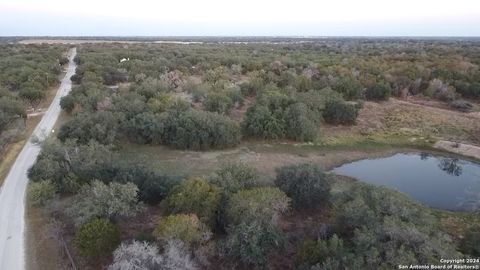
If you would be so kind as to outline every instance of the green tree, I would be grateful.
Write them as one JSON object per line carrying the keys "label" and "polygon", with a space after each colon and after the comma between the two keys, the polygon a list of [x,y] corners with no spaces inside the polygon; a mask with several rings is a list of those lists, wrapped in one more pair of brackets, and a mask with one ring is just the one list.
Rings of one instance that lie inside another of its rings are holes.
{"label": "green tree", "polygon": [[310,141],[314,140],[317,136],[317,120],[315,114],[311,111],[308,108],[305,104],[301,103],[296,103],[287,108],[285,117],[286,127],[286,134],[287,138],[292,139],[296,141]]}
{"label": "green tree", "polygon": [[254,137],[262,139],[279,139],[285,137],[285,124],[283,119],[279,119],[271,112],[267,106],[257,104],[247,110],[244,121],[242,122],[243,134],[247,137]]}
{"label": "green tree", "polygon": [[277,175],[275,180],[275,184],[292,199],[293,205],[298,209],[315,207],[324,202],[328,201],[330,196],[331,182],[329,178],[318,165],[310,164],[301,164],[297,165],[284,166],[277,170]]}
{"label": "green tree", "polygon": [[388,100],[391,95],[392,89],[391,91],[391,87],[387,84],[383,83],[378,83],[373,86],[369,87],[366,89],[365,96],[367,100],[375,100],[377,101]]}
{"label": "green tree", "polygon": [[336,100],[332,100],[325,103],[325,108],[323,112],[323,117],[325,121],[330,124],[339,125],[337,124],[351,125],[355,124],[356,120],[358,116],[358,112],[354,105],[346,103],[347,102]]}
{"label": "green tree", "polygon": [[232,195],[228,202],[228,206],[226,210],[227,218],[229,224],[239,224],[243,222],[249,223],[254,222],[261,222],[273,226],[277,224],[281,214],[285,213],[289,207],[290,200],[282,191],[277,188],[269,187],[260,187],[247,190],[242,190]]}
{"label": "green tree", "polygon": [[258,185],[259,174],[257,170],[243,163],[226,163],[218,170],[217,170],[212,178],[211,182],[217,186],[221,188],[228,193],[235,193],[243,189],[248,189],[254,187]]}
{"label": "green tree", "polygon": [[240,142],[240,129],[237,123],[225,116],[214,113],[189,109],[182,111],[173,109],[161,115],[161,119],[163,126],[163,131],[161,135],[162,141],[165,144],[176,148],[185,149],[203,150],[215,148],[223,148],[235,146]]}
{"label": "green tree", "polygon": [[68,95],[63,97],[62,97],[60,101],[60,105],[62,109],[69,113],[71,113],[75,106],[76,100],[74,96],[72,95]]}
{"label": "green tree", "polygon": [[223,246],[223,252],[227,255],[239,259],[244,265],[255,266],[263,266],[267,261],[268,254],[273,250],[282,247],[285,240],[283,233],[279,230],[277,228],[256,222],[248,223],[243,222],[232,227],[228,230],[227,238]]}
{"label": "green tree", "polygon": [[175,186],[172,189],[165,200],[165,204],[168,212],[173,214],[180,213],[192,213],[197,215],[201,221],[213,227],[215,226],[215,222],[218,209],[220,205],[221,197],[221,190],[216,186],[207,182],[206,180],[196,178],[192,179],[186,180]]}
{"label": "green tree", "polygon": [[174,215],[170,215],[161,219],[155,228],[154,233],[153,233],[156,238],[164,242],[167,242],[171,240],[180,240],[189,246],[199,244],[204,241],[208,240],[210,233],[205,225],[200,221],[196,215],[192,214],[178,214]]}
{"label": "green tree", "polygon": [[107,111],[99,112],[91,114],[85,113],[77,115],[71,120],[62,125],[57,136],[63,142],[69,139],[76,139],[79,144],[86,144],[91,140],[95,140],[103,144],[112,144],[118,139],[118,132],[119,120],[117,115]]}
{"label": "green tree", "polygon": [[108,220],[106,219],[94,219],[83,225],[76,233],[74,239],[74,244],[80,254],[81,255],[92,259],[110,255],[120,242],[120,233],[117,227]]}
{"label": "green tree", "polygon": [[339,79],[335,85],[333,87],[334,90],[342,94],[344,99],[349,100],[353,100],[358,99],[361,97],[363,88],[362,84],[358,81],[354,79],[346,77]]}
{"label": "green tree", "polygon": [[69,216],[72,216],[77,224],[81,224],[95,217],[100,218],[131,217],[135,215],[142,208],[138,201],[138,189],[136,185],[132,183],[123,184],[112,182],[108,185],[105,184],[99,181],[93,181],[90,186],[84,186],[80,192],[75,196],[72,204],[68,209]]}
{"label": "green tree", "polygon": [[209,93],[203,103],[205,110],[212,112],[216,112],[220,114],[228,114],[233,105],[232,99],[225,94],[221,93]]}
{"label": "green tree", "polygon": [[46,180],[38,182],[30,182],[28,186],[28,201],[32,204],[36,206],[42,206],[53,199],[56,193],[56,189],[54,185],[50,181]]}

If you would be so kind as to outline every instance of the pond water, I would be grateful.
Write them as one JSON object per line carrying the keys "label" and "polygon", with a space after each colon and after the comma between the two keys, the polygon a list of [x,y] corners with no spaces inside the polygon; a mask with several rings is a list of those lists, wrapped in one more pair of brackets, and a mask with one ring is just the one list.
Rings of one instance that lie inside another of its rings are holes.
{"label": "pond water", "polygon": [[403,153],[384,158],[374,159],[367,159],[345,164],[332,170],[337,174],[352,177],[364,182],[389,187],[405,193],[414,199],[430,207],[449,210],[463,211],[467,211],[475,209],[480,205],[480,164],[458,159],[439,156],[433,156],[425,153],[407,154]]}

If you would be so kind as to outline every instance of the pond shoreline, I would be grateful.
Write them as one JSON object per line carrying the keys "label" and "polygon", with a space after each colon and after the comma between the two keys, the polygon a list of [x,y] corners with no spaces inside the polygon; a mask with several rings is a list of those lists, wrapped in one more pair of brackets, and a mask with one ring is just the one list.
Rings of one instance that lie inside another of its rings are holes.
{"label": "pond shoreline", "polygon": [[479,204],[475,198],[480,191],[480,163],[458,158],[454,155],[448,155],[431,152],[410,152],[408,153],[396,153],[386,157],[362,159],[333,168],[329,173],[345,176],[363,182],[394,189],[408,195],[413,199],[432,208],[453,211],[473,211],[479,208]]}

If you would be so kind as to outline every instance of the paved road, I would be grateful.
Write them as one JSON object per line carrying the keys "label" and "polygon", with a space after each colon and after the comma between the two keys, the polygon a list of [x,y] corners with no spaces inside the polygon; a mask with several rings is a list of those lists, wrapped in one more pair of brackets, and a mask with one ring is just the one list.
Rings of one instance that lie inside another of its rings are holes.
{"label": "paved road", "polygon": [[[40,146],[32,143],[29,140],[24,146],[13,165],[2,186],[0,192],[0,270],[21,270],[25,269],[25,239],[24,234],[25,192],[28,180],[27,175],[27,171],[34,163],[40,151]],[[50,133],[61,111],[60,104],[60,98],[68,94],[71,89],[71,83],[70,78],[75,72],[76,66],[73,59],[76,54],[76,48],[69,50],[69,57],[70,61],[68,67],[67,72],[50,106],[32,134],[41,140],[45,139]]]}

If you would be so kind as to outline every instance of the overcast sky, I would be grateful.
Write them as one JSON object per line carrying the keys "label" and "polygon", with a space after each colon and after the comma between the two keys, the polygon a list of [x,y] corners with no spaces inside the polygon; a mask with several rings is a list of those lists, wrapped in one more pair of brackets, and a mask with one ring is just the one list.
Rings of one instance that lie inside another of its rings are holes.
{"label": "overcast sky", "polygon": [[401,0],[397,1],[381,0],[292,0],[288,1],[240,0],[235,1],[221,0],[132,0],[128,1],[116,0],[79,0],[75,1],[57,0],[0,0],[0,36],[21,35],[52,35],[56,36],[101,35],[112,36],[116,35],[193,36],[215,35],[230,36],[242,35],[295,36],[480,36],[480,0]]}

